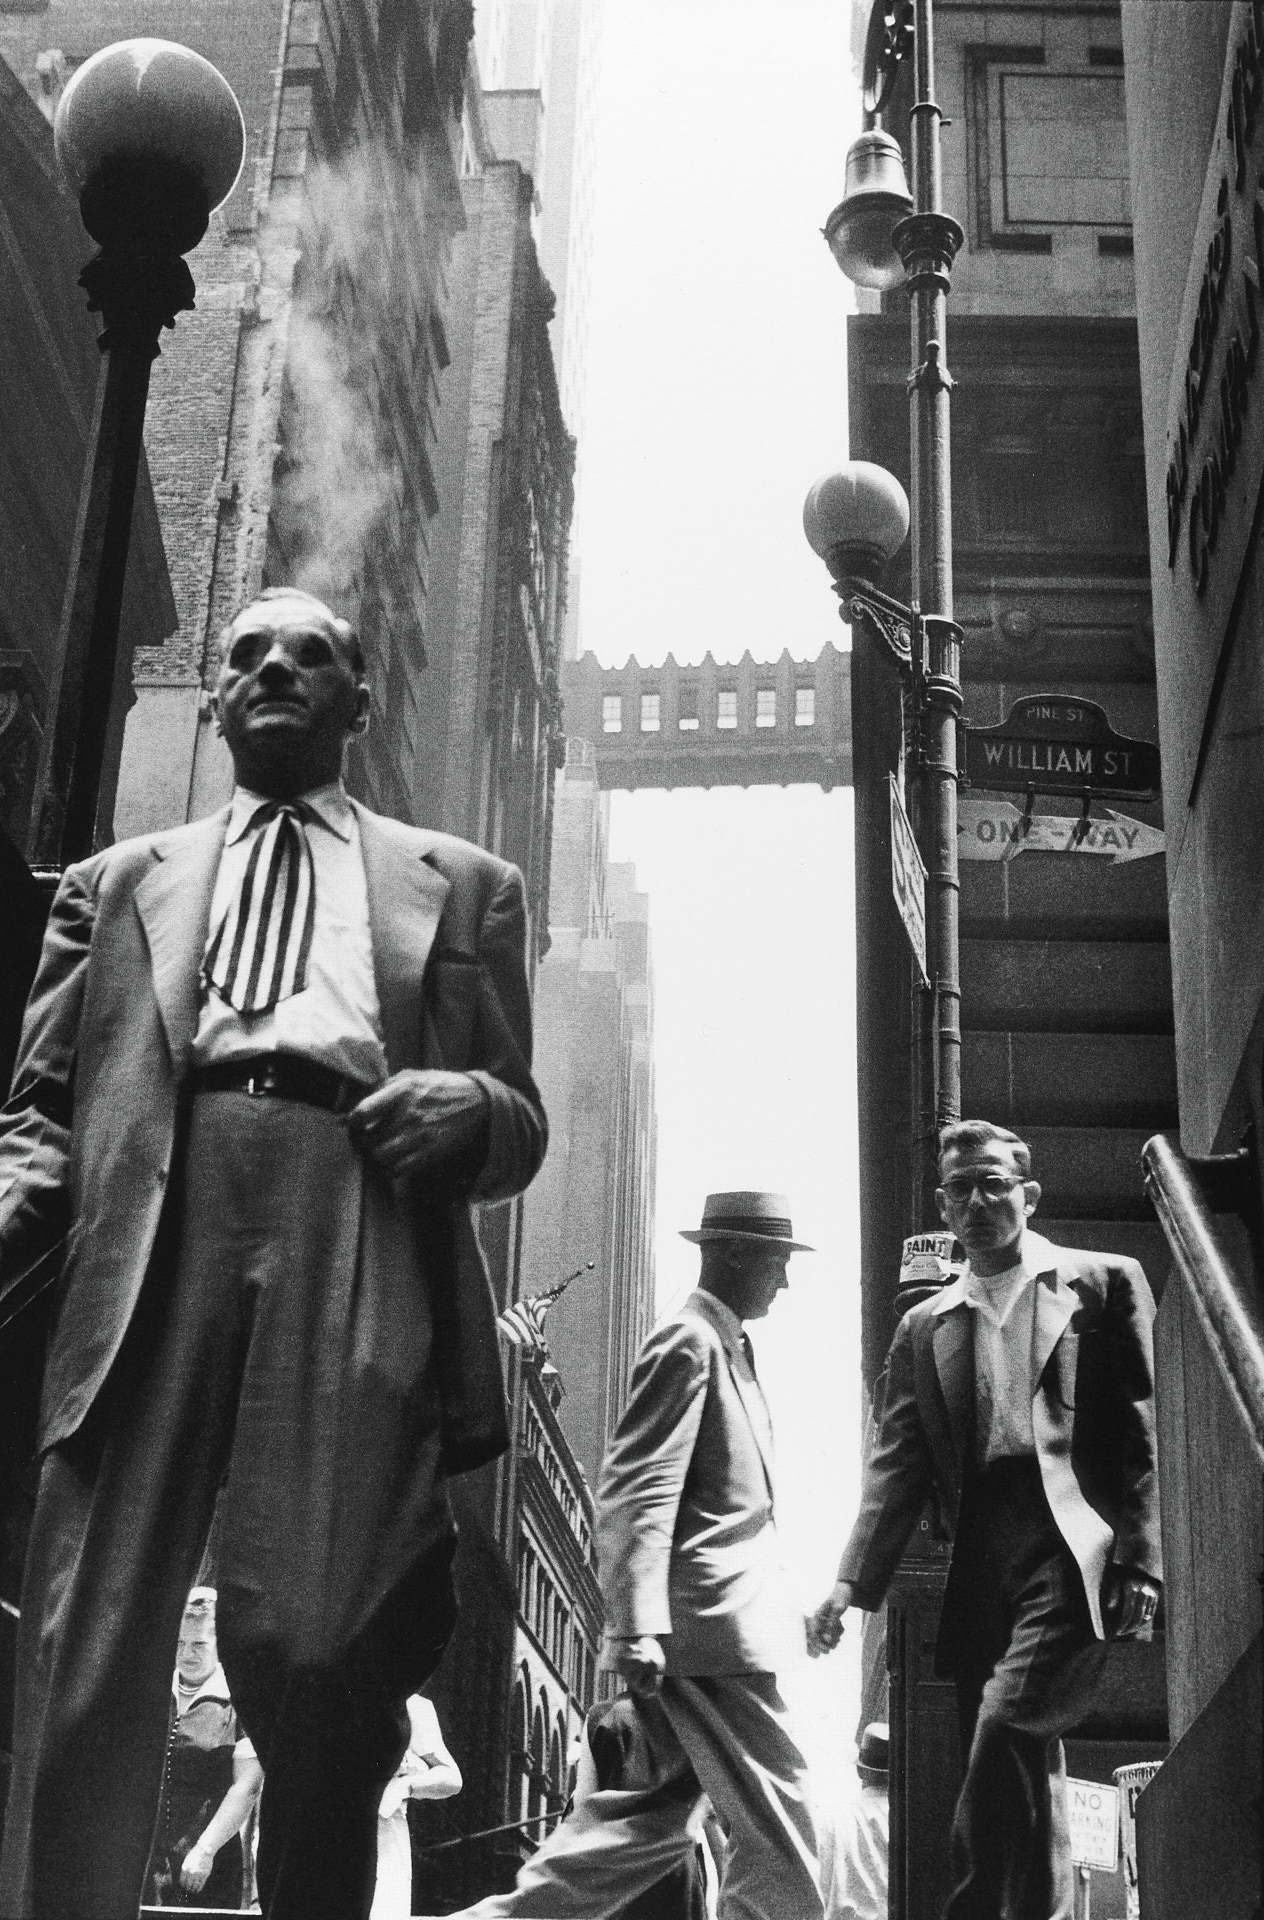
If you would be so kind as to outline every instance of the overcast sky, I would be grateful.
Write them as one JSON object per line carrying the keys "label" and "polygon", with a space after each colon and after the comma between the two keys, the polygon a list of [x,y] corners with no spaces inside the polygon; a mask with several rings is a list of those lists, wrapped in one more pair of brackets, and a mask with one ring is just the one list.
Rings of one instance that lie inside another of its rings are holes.
{"label": "overcast sky", "polygon": [[[604,661],[719,658],[815,658],[825,642],[846,643],[824,568],[804,543],[799,516],[810,481],[847,456],[845,322],[851,296],[819,233],[842,191],[845,152],[860,120],[848,49],[848,0],[607,0],[581,530],[584,642]],[[754,1186],[786,1190],[798,1233],[821,1250],[792,1261],[792,1288],[753,1337],[777,1431],[779,1514],[789,1562],[807,1606],[827,1592],[856,1500],[860,1421],[851,792],[761,789],[615,796],[611,852],[633,861],[650,901],[659,1131],[658,1268],[660,1306],[676,1301],[696,1277],[696,1254],[676,1232],[697,1222],[708,1189]],[[811,1669],[814,1713],[836,1746],[854,1732],[858,1633],[845,1660]]]}

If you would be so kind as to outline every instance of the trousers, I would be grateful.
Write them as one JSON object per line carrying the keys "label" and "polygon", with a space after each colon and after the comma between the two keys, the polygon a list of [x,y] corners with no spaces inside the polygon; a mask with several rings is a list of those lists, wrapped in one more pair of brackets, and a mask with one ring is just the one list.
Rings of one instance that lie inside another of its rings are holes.
{"label": "trousers", "polygon": [[176,1640],[187,1591],[198,1573],[214,1517],[218,1647],[235,1707],[265,1769],[257,1876],[269,1920],[365,1920],[373,1892],[378,1801],[408,1742],[406,1699],[432,1672],[454,1622],[452,1522],[441,1490],[418,1520],[414,1561],[348,1636],[328,1596],[372,1577],[372,1565],[348,1566],[347,1539],[371,1563],[372,1535],[357,1531],[340,1480],[358,1266],[361,1164],[336,1116],[295,1102],[218,1091],[195,1096],[188,1121],[181,1177],[118,1361],[82,1428],[44,1458],[21,1595],[13,1769],[0,1870],[0,1920],[135,1920],[159,1802]]}
{"label": "trousers", "polygon": [[655,1699],[632,1699],[657,1764],[652,1785],[594,1791],[575,1806],[521,1870],[513,1892],[488,1898],[468,1910],[464,1920],[606,1920],[689,1858],[700,1836],[708,1798],[728,1828],[729,1843],[719,1896],[720,1920],[821,1920],[823,1910],[806,1768],[773,1674],[746,1673],[727,1676],[667,1677]]}
{"label": "trousers", "polygon": [[962,1750],[969,1756],[951,1834],[952,1888],[944,1910],[945,1920],[1072,1920],[1074,1894],[1062,1735],[1084,1717],[1105,1660],[1105,1644],[1096,1639],[1079,1570],[1050,1513],[1035,1456],[1000,1460],[966,1477],[951,1576],[972,1596],[967,1628],[956,1656],[955,1677]]}

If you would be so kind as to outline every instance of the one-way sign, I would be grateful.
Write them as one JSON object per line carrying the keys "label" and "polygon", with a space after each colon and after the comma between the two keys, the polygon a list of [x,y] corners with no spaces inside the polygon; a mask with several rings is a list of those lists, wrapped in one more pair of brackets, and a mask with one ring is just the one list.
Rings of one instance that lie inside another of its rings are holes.
{"label": "one-way sign", "polygon": [[1005,722],[990,728],[966,727],[966,778],[971,786],[997,791],[1078,794],[1089,793],[1136,799],[1153,797],[1159,790],[1159,750],[1154,744],[1115,733],[1105,709],[1089,700],[1056,695],[1033,695],[1015,701]]}
{"label": "one-way sign", "polygon": [[958,811],[958,858],[979,861],[1009,861],[1023,853],[1042,851],[1103,858],[1117,865],[1163,853],[1165,844],[1163,831],[1108,808],[1105,817],[1085,819],[1075,815],[1024,814],[1018,807],[1006,800],[983,795],[962,794]]}

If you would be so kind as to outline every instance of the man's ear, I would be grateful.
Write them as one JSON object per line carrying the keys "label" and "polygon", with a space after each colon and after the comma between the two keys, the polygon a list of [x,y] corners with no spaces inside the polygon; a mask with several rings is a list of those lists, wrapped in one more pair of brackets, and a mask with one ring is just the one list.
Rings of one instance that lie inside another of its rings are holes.
{"label": "man's ear", "polygon": [[947,1224],[951,1224],[949,1220],[948,1201],[945,1191],[938,1187],[935,1191],[935,1199],[939,1217]]}
{"label": "man's ear", "polygon": [[223,727],[218,688],[210,691],[208,698],[209,711],[214,721],[215,731],[220,738],[223,734]]}
{"label": "man's ear", "polygon": [[368,729],[370,717],[370,692],[367,683],[362,682],[357,685],[356,694],[356,705],[352,721],[348,731],[351,736],[356,737],[363,736]]}
{"label": "man's ear", "polygon": [[1040,1183],[1029,1179],[1023,1183],[1025,1198],[1025,1214],[1029,1217],[1035,1212],[1041,1196],[1042,1190]]}

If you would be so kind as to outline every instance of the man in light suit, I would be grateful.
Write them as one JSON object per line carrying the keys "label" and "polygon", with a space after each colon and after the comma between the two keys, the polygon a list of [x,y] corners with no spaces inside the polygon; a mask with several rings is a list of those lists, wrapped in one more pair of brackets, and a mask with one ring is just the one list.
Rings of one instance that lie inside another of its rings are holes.
{"label": "man in light suit", "polygon": [[966,1120],[941,1134],[939,1209],[965,1247],[969,1263],[958,1280],[905,1314],[892,1341],[877,1440],[865,1470],[860,1514],[842,1557],[837,1585],[812,1619],[809,1648],[819,1653],[837,1644],[846,1609],[878,1607],[924,1504],[934,1490],[954,1541],[938,1637],[937,1667],[955,1678],[966,1771],[952,1830],[953,1887],[944,1912],[949,1920],[1070,1920],[1074,1898],[1061,1735],[1085,1715],[1101,1671],[1105,1637],[1149,1638],[1161,1587],[1153,1393],[1152,1300],[1142,1269],[1131,1259],[1057,1248],[1026,1226],[1041,1194],[1024,1141],[991,1123]]}
{"label": "man in light suit", "polygon": [[720,1920],[820,1920],[823,1910],[806,1768],[778,1688],[777,1669],[804,1641],[804,1623],[790,1596],[781,1565],[774,1516],[771,1425],[742,1323],[764,1316],[787,1281],[787,1258],[798,1249],[784,1196],[748,1191],[708,1195],[701,1227],[683,1235],[703,1248],[699,1287],[647,1339],[637,1361],[628,1402],[604,1460],[596,1505],[599,1572],[606,1609],[607,1662],[628,1684],[641,1735],[623,1786],[588,1793],[524,1866],[514,1891],[468,1910],[479,1920],[604,1920],[689,1857],[701,1833],[708,1798],[728,1829],[729,1843],[719,1898]]}
{"label": "man in light suit", "polygon": [[523,888],[517,871],[473,846],[378,817],[349,799],[341,782],[344,747],[367,723],[369,688],[354,631],[311,595],[279,588],[242,610],[225,633],[215,707],[238,781],[231,806],[206,821],[117,845],[68,870],[57,891],[0,1139],[0,1278],[9,1285],[62,1235],[67,1240],[40,1415],[41,1478],[22,1592],[14,1765],[0,1878],[2,1920],[134,1920],[159,1792],[175,1636],[215,1510],[219,1647],[236,1706],[265,1768],[258,1878],[271,1920],[357,1920],[372,1901],[378,1804],[409,1737],[405,1701],[431,1671],[453,1623],[453,1528],[442,1479],[495,1456],[507,1441],[493,1305],[469,1209],[525,1187],[544,1155],[546,1124],[532,1077]]}

